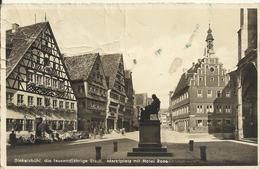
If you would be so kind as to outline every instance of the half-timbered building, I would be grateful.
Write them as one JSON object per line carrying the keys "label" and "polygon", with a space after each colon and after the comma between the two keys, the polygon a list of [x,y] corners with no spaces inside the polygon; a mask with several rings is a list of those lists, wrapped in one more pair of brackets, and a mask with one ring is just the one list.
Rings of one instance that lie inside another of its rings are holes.
{"label": "half-timbered building", "polygon": [[78,129],[84,131],[93,132],[95,127],[96,129],[105,128],[106,113],[107,95],[107,85],[101,60],[100,55],[97,53],[93,54],[87,54],[76,56],[69,57],[65,57],[65,61],[70,77],[72,83],[72,87],[75,92],[78,104]]}
{"label": "half-timbered building", "polygon": [[7,61],[6,66],[6,96],[7,106],[6,121],[7,131],[16,130],[14,131],[19,131],[18,134],[36,134],[37,137],[43,132],[47,125],[49,129],[57,131],[60,130],[65,131],[77,129],[77,103],[70,82],[66,68],[64,65],[64,58],[60,51],[49,22],[43,22],[21,27],[17,24],[13,24],[11,29],[6,31],[6,57]]}
{"label": "half-timbered building", "polygon": [[125,81],[125,75],[123,58],[122,54],[110,54],[108,55],[104,55],[101,57],[103,68],[104,68],[105,76],[108,88],[107,94],[108,102],[107,100],[106,115],[106,122],[105,124],[107,129],[122,129],[123,127],[124,115],[127,96],[126,98]]}

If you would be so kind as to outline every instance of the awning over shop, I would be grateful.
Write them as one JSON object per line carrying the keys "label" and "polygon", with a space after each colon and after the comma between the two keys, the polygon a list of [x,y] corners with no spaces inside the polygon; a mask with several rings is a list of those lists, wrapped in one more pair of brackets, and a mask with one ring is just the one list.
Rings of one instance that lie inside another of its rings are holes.
{"label": "awning over shop", "polygon": [[52,114],[48,116],[46,116],[46,120],[54,120],[56,121],[61,120],[65,120],[63,119],[62,118],[57,116],[57,115]]}
{"label": "awning over shop", "polygon": [[117,117],[113,116],[108,116],[107,119],[111,119],[113,120]]}
{"label": "awning over shop", "polygon": [[76,121],[77,120],[75,114],[74,116],[70,115],[66,115],[56,114],[52,113],[54,114],[51,114],[47,116],[46,115],[46,120],[50,120],[63,121]]}
{"label": "awning over shop", "polygon": [[23,112],[16,111],[8,109],[5,110],[7,110],[6,113],[6,118],[15,119],[35,119],[35,116],[31,115],[32,114],[27,114]]}
{"label": "awning over shop", "polygon": [[35,119],[41,117],[47,120],[64,121],[76,121],[77,119],[76,120],[76,115],[69,115],[63,114],[65,115],[51,113],[51,114],[48,115],[46,114],[40,116],[38,115],[34,115],[23,112],[16,111],[8,109],[7,108],[6,117],[6,118],[13,119]]}

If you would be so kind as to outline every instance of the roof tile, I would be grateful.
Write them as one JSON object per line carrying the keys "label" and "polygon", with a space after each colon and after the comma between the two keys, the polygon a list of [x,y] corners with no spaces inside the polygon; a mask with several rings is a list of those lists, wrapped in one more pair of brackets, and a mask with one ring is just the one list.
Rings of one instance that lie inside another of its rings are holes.
{"label": "roof tile", "polygon": [[99,55],[98,53],[93,53],[95,54],[85,54],[77,56],[68,57],[64,57],[66,67],[67,67],[69,75],[71,80],[87,80],[93,67],[96,60]]}
{"label": "roof tile", "polygon": [[116,78],[116,76],[120,61],[122,57],[122,54],[115,53],[117,54],[112,54],[102,55],[101,58],[102,63],[105,75],[106,76],[110,79],[108,79],[109,83],[109,86],[107,87],[112,88],[113,88],[114,83]]}

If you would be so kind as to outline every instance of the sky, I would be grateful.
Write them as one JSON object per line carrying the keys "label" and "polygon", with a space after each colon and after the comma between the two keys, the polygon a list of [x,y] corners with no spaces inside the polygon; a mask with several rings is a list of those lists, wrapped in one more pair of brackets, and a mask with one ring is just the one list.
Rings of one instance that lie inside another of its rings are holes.
{"label": "sky", "polygon": [[169,104],[169,91],[174,91],[177,84],[182,73],[192,66],[192,62],[196,62],[203,57],[204,49],[207,46],[205,41],[209,24],[213,32],[215,54],[223,64],[227,70],[235,70],[237,62],[237,32],[239,28],[239,13],[242,6],[236,5],[188,4],[160,4],[104,5],[75,5],[59,5],[3,5],[2,10],[2,26],[5,30],[10,29],[12,23],[17,23],[21,26],[34,24],[36,15],[36,22],[40,22],[44,21],[45,15],[51,26],[61,52],[68,56],[86,53],[90,53],[99,52],[100,54],[117,53],[122,53],[124,57],[125,69],[130,69],[132,72],[133,82],[135,93],[146,93],[150,96],[154,93],[158,96],[161,101],[161,108],[168,108]]}

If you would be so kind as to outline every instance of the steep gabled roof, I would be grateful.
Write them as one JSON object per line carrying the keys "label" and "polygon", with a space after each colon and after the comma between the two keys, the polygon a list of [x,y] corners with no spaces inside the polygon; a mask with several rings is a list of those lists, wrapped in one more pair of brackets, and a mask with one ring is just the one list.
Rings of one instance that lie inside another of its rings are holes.
{"label": "steep gabled roof", "polygon": [[127,97],[132,96],[130,95],[134,93],[133,88],[132,76],[131,73],[133,73],[129,70],[125,70],[125,83],[126,95],[129,96]]}
{"label": "steep gabled roof", "polygon": [[199,67],[200,68],[201,67],[201,63],[204,62],[204,59],[200,60],[199,61],[199,62],[193,65],[187,72],[190,73],[197,73]]}
{"label": "steep gabled roof", "polygon": [[205,60],[203,59],[201,60],[197,63],[192,66],[187,72],[183,73],[175,90],[173,96],[174,97],[179,94],[180,91],[189,86],[189,81],[191,77],[192,77],[194,73],[197,73],[199,67],[200,69],[201,65],[201,63]]}
{"label": "steep gabled roof", "polygon": [[187,74],[183,73],[180,79],[176,88],[174,92],[173,97],[177,95],[178,95],[179,92],[189,85],[189,77],[188,79]]}
{"label": "steep gabled roof", "polygon": [[119,67],[120,60],[122,59],[122,55],[120,54],[110,54],[106,55],[102,55],[101,58],[102,63],[104,70],[105,76],[108,77],[109,85],[108,87],[111,88],[113,88],[116,77],[117,72]]}
{"label": "steep gabled roof", "polygon": [[6,33],[6,45],[7,49],[11,49],[10,55],[6,56],[7,60],[6,68],[7,78],[9,75],[19,62],[38,36],[49,24],[48,22],[40,22],[42,23],[38,23],[31,25],[23,27],[18,27],[16,31],[12,34],[12,30],[7,30]]}
{"label": "steep gabled roof", "polygon": [[71,80],[87,80],[94,65],[96,60],[99,55],[98,53],[93,53],[95,54],[85,54],[77,56],[68,57],[64,57],[65,63],[66,66]]}

